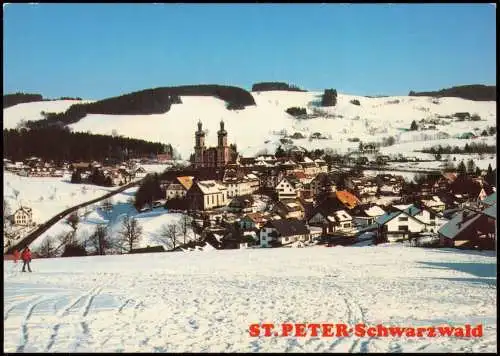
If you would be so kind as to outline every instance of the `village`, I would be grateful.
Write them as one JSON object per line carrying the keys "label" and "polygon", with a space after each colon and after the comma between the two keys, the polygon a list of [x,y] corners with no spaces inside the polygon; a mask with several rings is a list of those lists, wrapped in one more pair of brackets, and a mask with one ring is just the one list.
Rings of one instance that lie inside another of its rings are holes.
{"label": "village", "polygon": [[[190,165],[182,168],[168,165],[164,172],[156,175],[161,195],[141,202],[136,201],[136,209],[140,212],[161,209],[190,216],[193,230],[200,238],[196,241],[190,241],[186,248],[194,248],[207,243],[217,249],[261,247],[304,247],[317,244],[328,246],[361,244],[376,244],[385,242],[404,243],[414,246],[449,247],[491,249],[495,247],[496,189],[491,182],[491,175],[496,173],[481,170],[422,175],[417,184],[407,181],[400,175],[386,173],[368,177],[363,171],[364,160],[354,168],[347,168],[327,162],[321,158],[312,159],[304,152],[290,151],[277,157],[269,154],[252,157],[241,157],[227,140],[227,133],[221,120],[217,147],[206,147],[201,121],[195,134],[195,145]],[[120,186],[149,177],[142,164],[172,164],[171,156],[161,155],[153,158],[132,159],[125,162],[83,162],[67,163],[57,166],[34,157],[22,162],[11,162],[4,160],[4,169],[28,177],[46,176],[59,177],[71,175],[71,182],[76,184],[85,182],[110,186]],[[14,228],[11,239],[15,240],[21,236],[20,231],[29,232],[35,227],[30,206],[21,206],[11,216],[10,220]],[[370,153],[376,149],[365,144],[364,151]],[[139,251],[157,251],[158,247],[153,246]]]}

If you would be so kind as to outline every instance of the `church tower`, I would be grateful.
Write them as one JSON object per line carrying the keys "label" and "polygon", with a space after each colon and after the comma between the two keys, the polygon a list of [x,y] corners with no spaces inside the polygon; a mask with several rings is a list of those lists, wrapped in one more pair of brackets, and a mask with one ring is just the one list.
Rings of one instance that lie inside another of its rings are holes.
{"label": "church tower", "polygon": [[200,120],[198,123],[198,131],[195,132],[195,148],[194,146],[195,153],[195,157],[194,161],[196,169],[197,168],[204,167],[205,144],[205,134],[203,130],[202,129],[202,124]]}
{"label": "church tower", "polygon": [[220,125],[220,129],[218,132],[217,158],[217,166],[219,167],[223,167],[227,165],[229,161],[229,147],[227,143],[227,132],[224,128],[224,123],[221,119]]}

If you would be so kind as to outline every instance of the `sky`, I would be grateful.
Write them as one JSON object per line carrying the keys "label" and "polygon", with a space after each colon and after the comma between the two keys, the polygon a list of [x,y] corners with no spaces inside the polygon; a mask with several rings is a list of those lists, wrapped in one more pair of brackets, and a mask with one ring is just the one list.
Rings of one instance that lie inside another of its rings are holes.
{"label": "sky", "polygon": [[4,93],[24,92],[39,93],[48,98],[75,96],[96,100],[154,87],[199,84],[220,84],[237,86],[250,90],[253,83],[265,81],[283,81],[311,91],[333,88],[342,93],[361,95],[407,95],[409,91],[437,90],[455,85],[476,84],[496,85],[496,7],[489,4],[253,4],[10,4],[3,7],[4,25],[3,77]]}

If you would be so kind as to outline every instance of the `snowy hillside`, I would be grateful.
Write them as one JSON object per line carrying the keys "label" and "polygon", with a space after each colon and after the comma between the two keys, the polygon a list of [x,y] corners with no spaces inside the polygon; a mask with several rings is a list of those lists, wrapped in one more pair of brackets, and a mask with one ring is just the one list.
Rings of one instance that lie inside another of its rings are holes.
{"label": "snowy hillside", "polygon": [[[238,111],[227,110],[224,101],[211,97],[198,97],[188,96],[182,97],[182,104],[175,104],[166,114],[150,115],[90,115],[70,126],[76,131],[90,131],[95,133],[110,134],[114,128],[122,135],[154,141],[171,142],[186,160],[193,151],[195,130],[197,121],[202,120],[204,129],[208,130],[206,141],[207,145],[216,145],[216,134],[221,119],[225,119],[229,143],[237,143],[238,150],[245,155],[252,155],[264,149],[274,152],[279,143],[280,133],[285,131],[289,136],[298,131],[307,138],[294,140],[294,144],[308,148],[321,148],[330,147],[341,152],[358,147],[358,142],[348,142],[347,139],[356,137],[365,142],[376,141],[381,142],[385,137],[394,136],[397,143],[416,142],[431,144],[440,142],[427,142],[433,138],[440,138],[443,132],[452,136],[477,129],[478,133],[489,126],[496,126],[496,102],[478,102],[455,98],[442,98],[437,100],[429,97],[392,97],[370,98],[339,93],[337,107],[323,108],[316,107],[321,98],[321,92],[304,92],[272,91],[252,93],[257,104]],[[408,129],[413,120],[430,119],[439,116],[452,115],[458,112],[468,112],[472,115],[477,113],[483,120],[474,122],[470,121],[457,122],[453,119],[441,119],[452,123],[448,125],[438,125],[435,130],[403,133],[402,129]],[[315,111],[318,117],[306,120],[297,120],[284,111],[292,106],[305,107],[310,115]],[[330,139],[324,139],[309,141],[309,136],[316,131]],[[360,107],[351,103],[352,99],[360,100]],[[398,149],[396,144],[390,149]],[[466,140],[460,140],[464,146]]]}
{"label": "snowy hillside", "polygon": [[100,197],[117,188],[115,187],[104,187],[88,184],[71,184],[69,175],[63,178],[49,177],[23,177],[4,170],[3,195],[11,210],[15,210],[22,206],[27,206],[33,209],[33,220],[39,224],[44,222],[63,210],[81,203]]}
{"label": "snowy hillside", "polygon": [[[182,253],[166,253],[57,259],[35,259],[32,263],[33,273],[21,273],[19,265],[4,260],[4,352],[270,352],[497,352],[496,259],[493,252],[466,252],[444,249],[437,250],[387,246],[281,249],[259,249]],[[483,337],[355,337],[310,337],[250,337],[249,324],[266,323],[346,323],[352,327],[357,324],[412,327],[483,325]]]}
{"label": "snowy hillside", "polygon": [[71,105],[92,102],[88,100],[55,100],[53,101],[45,101],[25,103],[18,104],[7,108],[3,110],[3,129],[15,129],[19,123],[24,120],[29,121],[27,120],[35,121],[43,119],[41,111],[58,113],[66,111]]}
{"label": "snowy hillside", "polygon": [[[256,104],[237,111],[227,110],[225,102],[214,97],[198,96],[182,96],[182,104],[174,104],[167,113],[151,115],[106,115],[90,114],[70,127],[75,131],[98,133],[111,135],[113,130],[117,130],[118,134],[139,139],[169,143],[187,160],[193,151],[195,125],[200,119],[207,133],[206,142],[207,146],[216,145],[220,119],[225,120],[229,143],[236,143],[242,155],[253,155],[265,149],[274,152],[285,132],[289,135],[299,132],[307,138],[293,140],[293,144],[310,149],[330,147],[340,153],[359,146],[358,142],[348,142],[349,138],[358,138],[364,142],[381,141],[392,135],[397,143],[386,150],[405,152],[415,143],[414,149],[440,143],[447,144],[446,140],[441,140],[443,133],[450,135],[450,141],[455,136],[469,131],[479,134],[487,127],[496,125],[496,102],[472,101],[456,98],[411,97],[407,96],[370,98],[339,93],[336,107],[318,107],[323,92],[268,91],[252,93]],[[41,119],[40,111],[65,111],[74,101],[54,101],[20,104],[4,110],[4,128],[14,127],[23,119]],[[453,115],[458,112],[467,112],[479,115],[482,121],[457,121],[453,119],[440,118],[446,125],[436,125],[436,130],[405,132],[413,120],[435,119],[439,116]],[[314,114],[318,117],[299,121],[284,111],[291,107],[305,107],[309,114]],[[318,132],[327,139],[308,140],[313,132]],[[355,99],[359,100],[360,106],[350,103]],[[459,144],[463,145],[471,140],[460,140]]]}
{"label": "snowy hillside", "polygon": [[[97,203],[79,210],[80,222],[76,231],[77,240],[81,242],[92,234],[98,225],[103,225],[107,227],[109,234],[113,240],[117,239],[122,228],[122,223],[123,219],[126,215],[137,218],[139,224],[142,228],[143,232],[139,242],[135,248],[162,245],[167,249],[171,248],[170,244],[161,239],[160,232],[163,225],[174,224],[181,220],[183,214],[175,213],[169,213],[162,207],[146,212],[138,213],[132,204],[137,187],[133,187],[113,196],[109,201],[114,206],[109,211],[105,211],[101,208],[101,204]],[[71,232],[72,228],[67,223],[65,218],[50,228],[33,242],[30,247],[33,251],[37,250],[47,238],[55,239],[59,236]],[[186,243],[195,237],[191,228],[189,227],[186,238]],[[180,242],[184,242],[184,237],[180,236]]]}

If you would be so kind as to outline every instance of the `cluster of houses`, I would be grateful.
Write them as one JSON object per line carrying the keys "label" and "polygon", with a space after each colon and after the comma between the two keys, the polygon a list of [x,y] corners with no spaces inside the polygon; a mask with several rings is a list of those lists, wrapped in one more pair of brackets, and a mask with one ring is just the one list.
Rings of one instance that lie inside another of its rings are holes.
{"label": "cluster of houses", "polygon": [[101,172],[105,179],[109,179],[111,186],[120,186],[129,183],[133,180],[143,178],[148,174],[144,167],[138,165],[138,160],[130,160],[125,163],[121,163],[112,165],[103,165],[100,163],[95,161],[91,162],[75,162],[70,165],[72,172],[78,171],[80,174],[81,182],[89,182],[89,179],[95,171]]}
{"label": "cluster of houses", "polygon": [[[329,168],[325,161],[304,156],[298,160],[265,155],[245,158],[236,154],[228,164],[223,156],[224,167],[210,164],[206,168],[202,154],[190,169],[165,172],[160,182],[166,208],[186,211],[192,215],[204,240],[219,248],[235,248],[252,245],[264,247],[291,246],[298,243],[305,244],[320,241],[331,243],[353,243],[360,234],[371,233],[378,242],[418,241],[429,239],[436,245],[469,248],[491,248],[496,243],[496,192],[480,177],[472,178],[478,189],[456,194],[451,187],[460,178],[454,173],[445,173],[430,183],[421,183],[410,197],[403,190],[406,184],[403,177],[390,174],[380,174],[372,178]],[[62,171],[79,171],[84,182],[97,169],[115,185],[125,184],[134,179],[144,178],[147,173],[138,160],[112,165],[102,165],[97,162],[78,162],[55,168],[37,159],[30,159],[20,165],[11,163],[5,169],[25,169],[38,175],[38,169],[51,168]],[[21,208],[13,214],[13,223],[20,226],[32,223],[30,208]],[[227,146],[224,128],[221,123],[220,141],[221,153]],[[203,147],[199,139],[196,146]]]}
{"label": "cluster of houses", "polygon": [[[450,187],[457,174],[446,173],[432,184],[422,184],[411,202],[401,198],[404,181],[403,177],[389,174],[381,174],[375,177],[347,176],[341,190],[336,188],[338,172],[329,171],[324,160],[312,160],[306,157],[297,162],[290,159],[278,159],[270,155],[249,158],[237,157],[235,162],[206,179],[203,174],[179,175],[163,182],[167,204],[174,198],[185,200],[184,210],[200,213],[212,223],[205,226],[203,232],[217,247],[226,246],[223,242],[232,241],[228,246],[249,245],[259,245],[263,247],[284,246],[299,242],[306,243],[319,239],[323,241],[354,241],[362,232],[372,232],[379,241],[414,241],[420,237],[431,236],[442,245],[450,245],[450,240],[443,237],[439,240],[440,232],[455,218],[454,214],[483,201],[492,189],[485,189],[469,194],[452,194]],[[394,202],[377,199],[382,196],[392,197]],[[239,225],[239,231],[234,231],[234,224]],[[204,219],[199,219],[200,227]]]}
{"label": "cluster of houses", "polygon": [[40,158],[32,157],[22,161],[13,162],[7,158],[3,160],[5,170],[22,176],[31,177],[63,177],[65,173],[67,173],[69,166],[68,164],[64,165],[57,166],[52,162],[43,162]]}
{"label": "cluster of houses", "polygon": [[[117,186],[129,183],[131,180],[143,178],[147,175],[147,171],[140,164],[150,161],[142,159],[132,159],[124,163],[116,163],[103,165],[97,161],[87,162],[65,162],[58,164],[51,162],[46,162],[37,157],[32,157],[23,161],[13,162],[8,159],[4,159],[4,169],[21,176],[30,177],[63,177],[68,176],[77,170],[80,172],[81,182],[87,182],[92,173],[97,169],[102,172],[105,178],[109,178],[112,186]],[[152,160],[156,162],[159,160]]]}

